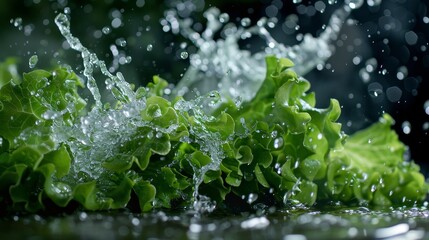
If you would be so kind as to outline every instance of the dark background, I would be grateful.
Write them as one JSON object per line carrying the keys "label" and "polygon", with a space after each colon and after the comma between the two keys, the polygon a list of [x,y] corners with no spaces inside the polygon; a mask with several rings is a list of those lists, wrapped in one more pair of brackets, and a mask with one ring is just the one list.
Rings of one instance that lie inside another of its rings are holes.
{"label": "dark background", "polygon": [[[342,0],[331,6],[327,1],[303,1],[299,4],[294,4],[290,1],[270,0],[212,1],[176,1],[172,0],[120,1],[107,0],[101,1],[71,1],[26,0],[22,1],[0,1],[0,61],[12,56],[20,59],[20,71],[29,71],[28,60],[34,54],[38,54],[37,68],[47,68],[57,64],[68,64],[79,73],[82,69],[82,64],[79,54],[68,48],[54,23],[55,16],[67,6],[70,10],[72,32],[88,48],[109,64],[113,61],[110,46],[114,44],[122,56],[132,56],[131,64],[120,65],[119,71],[123,72],[128,81],[141,85],[151,80],[152,76],[158,74],[173,83],[177,82],[185,71],[189,63],[189,59],[181,59],[180,54],[183,50],[180,45],[187,42],[186,50],[191,54],[195,49],[187,40],[178,35],[163,31],[160,22],[166,9],[179,8],[182,15],[189,16],[204,26],[203,10],[214,5],[230,15],[230,21],[238,23],[244,17],[249,17],[254,25],[261,16],[276,17],[278,23],[270,32],[277,41],[290,45],[298,43],[297,35],[308,33],[316,35],[322,31],[323,25],[328,23],[330,14],[342,5]],[[427,150],[429,146],[429,116],[425,111],[424,105],[429,99],[428,69],[429,65],[429,32],[428,3],[424,0],[384,0],[380,6],[371,7],[367,4],[352,12],[350,20],[343,28],[342,33],[336,43],[336,51],[323,68],[314,70],[305,76],[312,84],[312,89],[317,93],[318,107],[327,107],[330,98],[337,98],[343,106],[343,113],[340,119],[347,133],[351,133],[364,127],[375,121],[385,112],[391,114],[396,121],[395,128],[400,138],[410,149],[411,158],[420,164],[424,173],[428,176],[429,164]],[[241,43],[242,48],[258,52],[263,46],[263,42],[259,39],[252,39]],[[112,28],[111,22],[119,13],[122,24],[119,28]],[[364,71],[368,60],[377,62],[373,72]],[[112,31],[108,34],[103,34],[100,30],[109,25]],[[398,69],[405,69],[409,72],[403,76],[398,75]],[[318,6],[325,4],[324,13],[318,12]],[[127,41],[126,46],[121,46],[118,42],[121,38]],[[362,77],[362,73],[367,75],[366,82]],[[152,49],[148,52],[148,45],[152,45]],[[407,132],[407,125],[412,130]],[[194,6],[191,12],[189,6]],[[184,10],[178,6],[185,6]]]}

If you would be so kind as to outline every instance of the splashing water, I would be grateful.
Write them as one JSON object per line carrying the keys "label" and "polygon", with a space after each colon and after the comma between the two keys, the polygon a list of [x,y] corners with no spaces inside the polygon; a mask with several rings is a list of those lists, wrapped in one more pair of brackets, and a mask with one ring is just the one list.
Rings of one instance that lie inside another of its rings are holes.
{"label": "splashing water", "polygon": [[[206,29],[200,34],[191,28],[192,23],[191,19],[181,19],[175,11],[167,11],[165,19],[170,25],[169,29],[174,33],[179,33],[191,41],[198,49],[197,53],[190,55],[190,66],[173,92],[173,95],[186,96],[192,96],[196,94],[191,91],[198,90],[196,95],[206,93],[217,88],[223,97],[229,97],[233,99],[240,98],[244,101],[251,100],[259,88],[265,75],[265,56],[272,55],[279,57],[286,57],[292,60],[296,65],[294,69],[300,76],[304,75],[320,64],[324,64],[334,51],[333,43],[337,38],[342,26],[352,10],[362,6],[364,0],[354,1],[349,0],[332,14],[328,25],[318,37],[314,37],[310,34],[305,34],[301,43],[293,46],[286,46],[282,43],[277,42],[270,34],[267,29],[268,20],[264,18],[260,19],[255,26],[250,27],[246,17],[242,19],[240,27],[228,22],[229,15],[220,12],[217,8],[211,8],[204,13],[207,23]],[[262,51],[252,54],[248,51],[240,49],[238,42],[241,39],[246,39],[256,35],[266,42],[266,48]],[[215,40],[214,35],[220,31],[222,38]]]}
{"label": "splashing water", "polygon": [[81,44],[80,40],[72,35],[70,29],[70,23],[66,14],[60,14],[55,18],[55,22],[62,35],[65,37],[71,48],[81,53],[83,61],[84,66],[84,70],[83,75],[88,79],[87,86],[91,92],[94,98],[96,107],[97,109],[101,109],[102,105],[100,92],[97,86],[96,80],[93,76],[94,67],[99,67],[102,73],[110,80],[108,84],[108,89],[116,85],[119,90],[118,94],[114,94],[117,100],[124,102],[130,102],[135,101],[135,94],[132,90],[128,82],[126,82],[122,74],[119,71],[115,76],[108,71],[104,61],[99,60],[97,56]]}
{"label": "splashing water", "polygon": [[[88,180],[84,178],[98,179],[104,170],[101,161],[116,156],[119,152],[119,146],[126,142],[131,140],[139,127],[151,126],[150,122],[142,121],[140,112],[146,108],[146,98],[137,98],[131,86],[124,78],[120,71],[115,75],[108,71],[104,62],[99,60],[97,56],[81,44],[80,40],[71,34],[69,18],[64,14],[58,14],[55,21],[61,33],[73,49],[81,53],[84,65],[83,75],[87,78],[87,86],[95,101],[95,107],[85,116],[81,117],[80,122],[70,127],[53,118],[54,122],[53,126],[55,135],[55,139],[58,143],[67,141],[74,158],[71,175],[74,181]],[[201,146],[201,151],[208,154],[213,161],[202,168],[194,168],[194,200],[193,207],[198,212],[213,211],[216,205],[209,198],[198,193],[198,186],[202,183],[204,174],[210,170],[218,170],[223,156],[222,147],[217,135],[205,129],[205,122],[212,120],[204,112],[201,108],[204,98],[198,98],[192,101],[180,101],[175,104],[174,108],[178,114],[190,114],[194,116],[195,123],[189,130],[193,135],[198,136],[194,141]],[[119,109],[103,109],[100,92],[93,74],[96,68],[100,69],[102,74],[107,77],[106,88],[123,106]],[[177,126],[173,125],[167,128],[155,127],[153,135],[168,134],[176,130]],[[57,118],[63,114],[57,114]]]}
{"label": "splashing water", "polygon": [[[255,26],[250,26],[250,22],[243,18],[239,27],[229,23],[229,16],[214,8],[207,10],[204,15],[207,20],[207,27],[201,34],[192,30],[189,19],[180,19],[174,11],[167,11],[166,18],[173,32],[180,33],[191,41],[199,49],[197,53],[189,55],[186,51],[181,53],[181,59],[190,58],[190,66],[172,94],[182,96],[188,94],[196,87],[200,93],[205,94],[214,89],[219,90],[208,96],[240,98],[245,101],[250,100],[259,88],[265,74],[264,58],[268,55],[291,58],[296,64],[295,71],[300,75],[304,75],[319,64],[323,64],[333,53],[332,43],[337,37],[344,22],[352,10],[361,6],[360,1],[350,1],[334,12],[327,27],[317,39],[307,33],[300,44],[293,46],[286,46],[275,41],[266,28],[267,19],[261,18]],[[113,74],[107,69],[106,64],[71,34],[68,15],[60,13],[55,19],[56,25],[72,49],[81,53],[84,66],[83,74],[87,81],[87,86],[95,100],[95,107],[85,116],[81,117],[80,122],[70,127],[54,119],[53,130],[57,144],[68,141],[74,160],[71,174],[78,182],[82,174],[96,180],[103,173],[102,160],[116,155],[119,151],[119,146],[133,137],[139,127],[150,126],[149,122],[142,121],[140,114],[146,107],[146,98],[137,99],[136,93],[120,72]],[[173,108],[180,114],[191,114],[196,122],[188,131],[198,138],[191,140],[201,146],[201,151],[210,156],[212,162],[201,168],[194,168],[194,197],[193,209],[198,212],[213,211],[216,205],[207,197],[199,194],[198,187],[203,181],[203,176],[210,170],[218,170],[224,155],[222,144],[217,135],[207,130],[204,123],[211,120],[204,112],[206,98],[202,96],[190,101],[179,100]],[[97,67],[106,78],[106,88],[123,105],[121,109],[103,109],[100,91],[93,75]],[[266,50],[252,54],[239,48],[238,41],[255,35],[262,38],[267,44]],[[167,128],[157,128],[155,133],[168,134],[175,130],[178,126],[171,126]],[[214,40],[214,34],[222,30],[222,39]],[[151,44],[146,50],[152,51]]]}

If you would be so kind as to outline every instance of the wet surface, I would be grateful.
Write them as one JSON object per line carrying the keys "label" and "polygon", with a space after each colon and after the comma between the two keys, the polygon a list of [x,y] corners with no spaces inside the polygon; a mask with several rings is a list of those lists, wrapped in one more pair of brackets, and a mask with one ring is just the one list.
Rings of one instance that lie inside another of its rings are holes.
{"label": "wet surface", "polygon": [[63,239],[116,239],[120,238],[133,239],[278,239],[293,240],[316,239],[427,239],[429,235],[429,211],[423,208],[372,210],[361,207],[359,208],[341,208],[321,210],[278,210],[268,214],[255,214],[245,213],[238,215],[213,214],[197,217],[191,213],[157,212],[141,214],[135,214],[127,212],[106,212],[102,213],[80,212],[71,215],[44,217],[37,215],[5,217],[0,220],[0,235],[4,239],[52,239],[61,237]]}

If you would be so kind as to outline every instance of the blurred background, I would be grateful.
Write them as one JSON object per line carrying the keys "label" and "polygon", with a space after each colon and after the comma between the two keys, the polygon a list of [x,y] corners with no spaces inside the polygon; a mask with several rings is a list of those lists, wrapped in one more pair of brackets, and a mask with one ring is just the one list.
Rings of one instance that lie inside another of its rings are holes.
{"label": "blurred background", "polygon": [[[54,19],[59,12],[67,12],[71,19],[72,34],[79,38],[83,45],[95,53],[113,70],[121,71],[128,81],[140,86],[151,80],[153,75],[159,75],[172,83],[176,83],[189,65],[189,57],[183,56],[183,51],[191,55],[197,51],[190,41],[170,31],[163,24],[164,12],[169,9],[175,9],[181,17],[193,19],[193,30],[202,31],[206,22],[202,13],[211,6],[229,14],[230,21],[238,25],[243,18],[249,18],[253,26],[262,17],[266,17],[274,23],[268,30],[277,41],[289,45],[298,44],[306,32],[316,36],[326,27],[333,11],[344,4],[339,0],[290,1],[272,0],[236,0],[232,1],[210,0],[103,0],[99,1],[39,0],[23,0],[19,1],[0,1],[0,62],[11,56],[19,59],[19,71],[30,71],[29,58],[34,55],[38,56],[37,68],[48,68],[60,64],[67,64],[79,74],[83,67],[79,53],[71,49],[56,27]],[[335,53],[325,64],[319,66],[305,76],[312,84],[312,90],[316,92],[319,107],[327,107],[330,98],[337,98],[341,104],[343,113],[340,120],[346,133],[352,133],[376,121],[385,112],[391,114],[397,122],[394,127],[400,138],[409,148],[410,157],[421,165],[424,173],[429,176],[429,136],[429,42],[429,3],[425,0],[382,0],[366,0],[361,8],[352,12],[335,44]],[[241,48],[254,52],[259,51],[265,47],[263,40],[254,38],[240,42]],[[100,77],[100,86],[105,81]]]}

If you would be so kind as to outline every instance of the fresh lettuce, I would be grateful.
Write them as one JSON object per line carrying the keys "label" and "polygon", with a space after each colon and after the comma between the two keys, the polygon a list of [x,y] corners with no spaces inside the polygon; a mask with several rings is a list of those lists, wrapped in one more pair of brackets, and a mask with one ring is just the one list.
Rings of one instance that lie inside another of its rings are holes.
{"label": "fresh lettuce", "polygon": [[[424,200],[428,191],[428,185],[416,164],[404,160],[405,147],[391,129],[393,121],[390,116],[385,115],[369,128],[348,136],[341,131],[341,124],[336,122],[340,114],[340,105],[334,98],[326,109],[316,108],[315,94],[309,91],[310,84],[290,69],[294,64],[289,60],[266,57],[267,71],[266,78],[253,100],[237,106],[232,100],[219,103],[219,97],[216,91],[189,102],[178,96],[171,100],[162,96],[168,83],[156,76],[153,82],[136,90],[136,99],[144,103],[144,108],[139,109],[139,124],[133,126],[131,135],[123,138],[118,146],[103,157],[95,156],[89,160],[103,169],[96,178],[83,171],[72,171],[74,164],[79,164],[70,148],[73,137],[57,139],[55,129],[78,127],[80,119],[91,111],[78,93],[78,89],[82,84],[78,76],[69,69],[59,68],[51,71],[37,70],[19,76],[12,59],[0,64],[0,202],[0,213],[15,211],[48,211],[51,205],[62,209],[76,205],[89,210],[113,209],[136,206],[141,211],[148,211],[153,208],[165,208],[186,207],[204,196],[219,206],[233,206],[229,199],[242,199],[249,204],[261,203],[283,207],[294,205],[310,206],[332,202],[350,205],[355,204],[374,206],[399,206],[416,204]],[[120,102],[113,108],[106,107],[97,111],[122,111],[126,102]],[[80,150],[85,152],[92,145],[87,145]]]}

